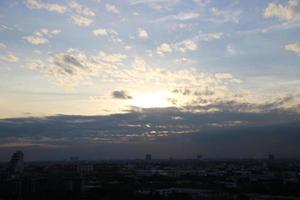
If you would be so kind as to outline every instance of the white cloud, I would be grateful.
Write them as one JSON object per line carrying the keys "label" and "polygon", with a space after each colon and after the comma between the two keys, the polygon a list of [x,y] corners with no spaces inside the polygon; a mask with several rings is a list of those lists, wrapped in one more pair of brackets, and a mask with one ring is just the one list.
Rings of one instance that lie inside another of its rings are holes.
{"label": "white cloud", "polygon": [[194,41],[190,40],[185,40],[181,42],[176,44],[175,45],[176,50],[177,50],[181,52],[193,51],[197,50],[198,46],[197,45]]}
{"label": "white cloud", "polygon": [[222,32],[210,33],[205,34],[201,32],[200,32],[198,36],[199,40],[206,41],[210,42],[208,41],[218,40],[222,38],[224,34]]}
{"label": "white cloud", "polygon": [[102,61],[115,63],[116,62],[121,62],[128,57],[126,56],[128,55],[120,54],[108,54],[102,51],[99,54],[100,58]]}
{"label": "white cloud", "polygon": [[237,47],[236,49],[235,45],[231,44],[227,44],[226,49],[227,54],[231,56],[237,55],[239,53]]}
{"label": "white cloud", "polygon": [[180,0],[130,0],[131,5],[144,4],[153,9],[157,11],[163,12],[161,11],[167,11],[171,10],[182,1]]}
{"label": "white cloud", "polygon": [[94,35],[97,36],[108,36],[108,31],[106,29],[98,28],[99,29],[95,29],[93,32]]}
{"label": "white cloud", "polygon": [[118,8],[114,5],[112,4],[106,4],[105,7],[107,11],[113,13],[118,14],[119,12]]}
{"label": "white cloud", "polygon": [[296,53],[300,55],[300,43],[291,43],[293,44],[289,44],[285,46],[285,48],[287,51],[291,51]]}
{"label": "white cloud", "polygon": [[61,33],[61,30],[57,29],[51,30],[46,29],[48,28],[43,28],[38,31],[33,33],[33,35],[24,37],[25,40],[29,43],[35,45],[39,45],[49,43],[48,37],[49,38],[50,38]]}
{"label": "white cloud", "polygon": [[23,38],[29,43],[34,45],[38,45],[45,44],[49,42],[49,40],[43,37],[41,37],[34,35],[36,36],[28,36]]}
{"label": "white cloud", "polygon": [[44,63],[40,60],[30,60],[26,62],[25,66],[29,69],[36,70],[40,70],[44,68]]}
{"label": "white cloud", "polygon": [[141,38],[148,38],[148,34],[147,31],[141,28],[138,28],[137,31],[137,35]]}
{"label": "white cloud", "polygon": [[89,8],[80,4],[76,1],[74,0],[70,0],[68,6],[69,4],[69,7],[79,14],[82,15],[89,17],[95,16],[95,13]]}
{"label": "white cloud", "polygon": [[61,13],[65,13],[67,10],[66,6],[59,4],[45,3],[39,0],[26,0],[24,1],[26,6],[31,9],[45,9],[51,12]]}
{"label": "white cloud", "polygon": [[98,28],[99,29],[95,29],[93,32],[94,35],[100,37],[109,37],[109,38],[112,42],[121,43],[124,41],[122,39],[118,37],[119,34],[114,30],[110,29]]}
{"label": "white cloud", "polygon": [[172,50],[171,46],[167,43],[164,43],[160,44],[157,48],[157,52],[159,55],[163,55],[167,54],[172,53],[173,50]]}
{"label": "white cloud", "polygon": [[0,44],[0,49],[4,49],[8,47],[4,44],[2,43],[1,43]]}
{"label": "white cloud", "polygon": [[232,79],[233,77],[233,75],[229,73],[216,73],[215,76],[217,79]]}
{"label": "white cloud", "polygon": [[1,57],[1,59],[7,62],[18,62],[19,60],[19,59],[16,55],[12,53],[8,53],[7,55]]}
{"label": "white cloud", "polygon": [[73,15],[71,18],[73,23],[79,26],[90,26],[93,22],[93,20],[89,18],[78,15]]}
{"label": "white cloud", "polygon": [[299,20],[300,18],[300,9],[298,0],[289,0],[287,4],[287,5],[278,4],[274,3],[270,3],[266,9],[264,11],[263,16],[267,18],[276,17],[282,20],[293,21]]}
{"label": "white cloud", "polygon": [[211,8],[210,11],[211,13],[215,18],[208,19],[211,21],[217,23],[225,23],[229,22],[234,23],[239,23],[240,16],[242,12],[240,10],[234,11],[228,10],[230,11],[224,10],[223,10],[213,7],[215,8]]}
{"label": "white cloud", "polygon": [[171,20],[180,21],[185,21],[195,19],[201,16],[200,15],[198,12],[181,12],[181,13],[174,15],[170,15],[159,18],[154,21],[158,22],[162,22]]}

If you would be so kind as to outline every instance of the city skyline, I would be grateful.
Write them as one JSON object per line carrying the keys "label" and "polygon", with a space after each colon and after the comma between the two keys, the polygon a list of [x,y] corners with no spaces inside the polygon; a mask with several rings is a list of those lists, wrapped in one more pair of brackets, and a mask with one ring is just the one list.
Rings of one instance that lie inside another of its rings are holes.
{"label": "city skyline", "polygon": [[300,36],[300,0],[239,1],[195,0],[91,0],[87,1],[79,0],[50,1],[46,0],[5,0],[0,2],[0,160],[6,160],[9,153],[16,149],[26,149],[33,153],[31,159],[43,159],[43,154],[48,159],[67,157],[71,154],[90,159],[143,157],[148,153],[162,157],[189,157],[200,153],[209,157],[264,157],[271,153],[284,157],[300,157],[299,140],[300,120]]}

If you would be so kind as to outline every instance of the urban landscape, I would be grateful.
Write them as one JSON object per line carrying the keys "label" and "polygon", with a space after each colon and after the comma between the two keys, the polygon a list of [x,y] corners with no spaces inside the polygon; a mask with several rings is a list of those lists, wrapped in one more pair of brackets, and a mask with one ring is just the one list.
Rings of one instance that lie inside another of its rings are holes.
{"label": "urban landscape", "polygon": [[119,199],[160,200],[166,200],[173,199],[177,200],[216,199],[260,199],[265,200],[270,199],[300,199],[300,160],[286,159],[277,159],[274,155],[270,155],[265,159],[206,159],[199,155],[192,159],[183,160],[169,159],[163,160],[153,159],[151,154],[147,154],[144,159],[129,160],[81,161],[76,155],[65,161],[26,162],[26,157],[22,151],[17,151],[11,156],[11,161],[0,165],[0,200],[17,199],[47,200],[52,199],[68,199],[115,200]]}
{"label": "urban landscape", "polygon": [[300,200],[300,0],[0,0],[0,200]]}

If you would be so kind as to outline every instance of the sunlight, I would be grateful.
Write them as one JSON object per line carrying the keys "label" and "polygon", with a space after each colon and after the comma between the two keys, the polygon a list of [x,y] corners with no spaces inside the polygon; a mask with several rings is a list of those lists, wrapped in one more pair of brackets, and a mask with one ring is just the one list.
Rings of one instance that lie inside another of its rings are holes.
{"label": "sunlight", "polygon": [[133,100],[132,102],[133,106],[141,107],[146,108],[163,107],[167,107],[171,106],[171,104],[168,100],[168,99],[170,96],[169,92],[164,91],[160,91],[158,92],[149,93],[143,94],[139,94],[135,95]]}

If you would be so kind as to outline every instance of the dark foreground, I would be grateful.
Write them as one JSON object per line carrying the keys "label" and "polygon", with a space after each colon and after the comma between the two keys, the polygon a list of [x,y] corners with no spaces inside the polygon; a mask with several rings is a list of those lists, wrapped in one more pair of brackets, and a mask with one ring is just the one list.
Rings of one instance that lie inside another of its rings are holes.
{"label": "dark foreground", "polygon": [[205,199],[300,199],[300,161],[294,160],[228,160],[224,161],[208,160],[155,160],[149,161],[135,160],[133,161],[109,161],[89,162],[85,161],[53,162],[37,162],[25,163],[24,171],[20,174],[13,175],[8,172],[7,168],[9,164],[3,162],[0,166],[0,200],[16,199],[31,200],[57,200],[62,199],[67,200],[71,199],[110,200],[167,200],[172,199],[176,200]]}

